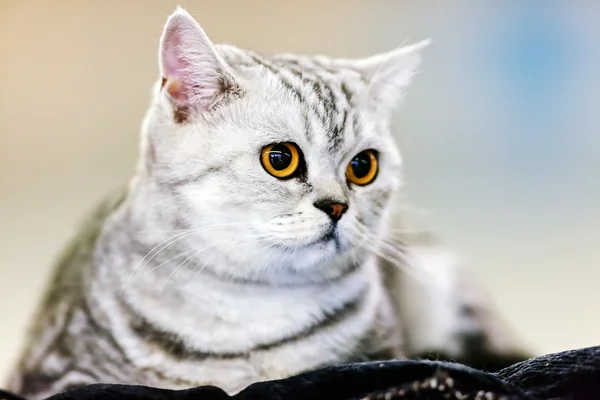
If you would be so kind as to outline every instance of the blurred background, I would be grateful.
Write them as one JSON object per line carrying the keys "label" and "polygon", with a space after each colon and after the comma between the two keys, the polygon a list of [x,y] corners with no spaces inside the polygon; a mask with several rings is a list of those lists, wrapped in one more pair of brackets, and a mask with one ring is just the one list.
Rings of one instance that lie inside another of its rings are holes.
{"label": "blurred background", "polygon": [[[520,336],[539,353],[600,344],[600,114],[600,1],[517,1],[339,0],[288,2],[272,0],[179,1],[197,18],[212,39],[264,52],[289,51],[357,57],[391,49],[406,40],[434,39],[396,121],[396,134],[405,159],[408,196],[417,207],[430,212],[426,221],[433,223],[476,273]],[[164,23],[177,1],[0,0],[0,322],[0,376],[6,373],[19,348],[27,324],[48,275],[51,262],[72,234],[82,216],[109,190],[129,179],[137,156],[138,131],[157,75],[157,44]]]}

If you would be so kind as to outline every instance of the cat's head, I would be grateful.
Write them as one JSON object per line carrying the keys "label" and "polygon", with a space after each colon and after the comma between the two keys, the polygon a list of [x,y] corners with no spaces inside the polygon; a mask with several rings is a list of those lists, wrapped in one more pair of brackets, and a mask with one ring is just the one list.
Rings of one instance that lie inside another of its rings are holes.
{"label": "cat's head", "polygon": [[295,279],[299,276],[332,276],[349,267],[349,260],[360,260],[378,243],[393,194],[401,184],[400,157],[389,128],[393,106],[402,95],[419,62],[419,52],[425,42],[367,58],[351,60],[287,54],[265,57],[230,46],[214,45],[194,19],[181,8],[169,18],[162,37],[159,58],[161,77],[144,127],[143,166],[145,175],[186,229],[197,229],[194,235],[204,246],[197,258],[227,276],[251,279],[279,276]]}

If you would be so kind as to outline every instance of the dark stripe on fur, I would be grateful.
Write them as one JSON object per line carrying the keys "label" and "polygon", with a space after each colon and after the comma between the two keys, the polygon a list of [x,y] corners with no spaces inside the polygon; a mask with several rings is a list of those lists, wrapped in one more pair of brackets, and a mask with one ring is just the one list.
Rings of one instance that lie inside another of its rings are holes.
{"label": "dark stripe on fur", "polygon": [[322,330],[342,322],[357,313],[363,305],[367,288],[358,292],[356,296],[329,313],[324,315],[322,319],[306,327],[298,333],[271,342],[258,345],[244,352],[217,352],[205,351],[189,348],[175,332],[168,332],[149,321],[137,313],[122,301],[123,305],[130,309],[126,312],[132,316],[130,325],[132,329],[142,340],[155,346],[171,356],[180,359],[186,359],[205,360],[209,358],[220,359],[247,358],[251,352],[271,350],[292,342],[299,341],[317,333]]}
{"label": "dark stripe on fur", "polygon": [[16,389],[21,395],[26,396],[38,393],[42,393],[50,390],[55,382],[61,378],[61,374],[53,374],[51,375],[41,371],[34,371],[25,373],[21,376],[18,389]]}
{"label": "dark stripe on fur", "polygon": [[[81,311],[86,317],[88,324],[89,329],[93,331],[96,337],[101,338],[107,341],[111,348],[115,350],[119,357],[118,361],[121,363],[130,363],[124,351],[120,345],[116,340],[110,330],[105,328],[98,323],[93,314],[91,310],[87,301],[83,299],[81,306]],[[107,353],[105,356],[109,356]]]}
{"label": "dark stripe on fur", "polygon": [[282,76],[280,71],[273,65],[266,61],[261,59],[257,56],[253,56],[253,60],[259,65],[263,67],[269,71],[279,79],[282,84],[301,104],[305,104],[305,99],[301,92],[298,88],[294,87],[290,81],[286,79]]}
{"label": "dark stripe on fur", "polygon": [[326,314],[323,319],[309,326],[300,332],[292,336],[284,338],[272,343],[257,346],[254,350],[269,350],[279,346],[306,338],[316,333],[321,330],[331,327],[342,322],[357,313],[361,308],[364,302],[366,293],[368,289],[364,288],[353,298],[343,304],[338,308]]}
{"label": "dark stripe on fur", "polygon": [[[319,65],[308,63],[304,64],[292,59],[276,59],[268,61],[257,56],[253,56],[254,62],[265,68],[278,77],[284,87],[292,93],[296,98],[300,102],[318,118],[328,136],[331,151],[335,152],[341,147],[344,141],[344,134],[352,105],[352,93],[347,84],[338,80],[335,72],[328,71]],[[312,92],[316,98],[316,102],[308,102],[303,93]],[[297,79],[297,82],[293,82],[284,76],[285,71]],[[306,131],[312,133],[313,126]]]}

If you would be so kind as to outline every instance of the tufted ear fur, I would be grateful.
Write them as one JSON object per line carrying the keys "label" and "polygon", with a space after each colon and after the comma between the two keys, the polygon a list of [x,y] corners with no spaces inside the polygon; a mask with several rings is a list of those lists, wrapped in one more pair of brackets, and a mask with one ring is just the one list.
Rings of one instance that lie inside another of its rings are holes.
{"label": "tufted ear fur", "polygon": [[353,62],[355,68],[358,69],[369,82],[369,95],[374,101],[386,104],[392,104],[401,97],[404,90],[409,85],[414,74],[416,73],[421,61],[421,50],[429,44],[431,40],[425,40],[415,44],[401,47],[395,50],[388,52],[357,60]]}
{"label": "tufted ear fur", "polygon": [[188,110],[192,108],[200,112],[210,110],[230,96],[240,92],[238,85],[223,59],[219,55],[211,41],[200,26],[188,12],[178,7],[168,19],[162,35],[159,56],[160,69],[162,76],[162,82],[161,89],[168,95],[176,110]]}

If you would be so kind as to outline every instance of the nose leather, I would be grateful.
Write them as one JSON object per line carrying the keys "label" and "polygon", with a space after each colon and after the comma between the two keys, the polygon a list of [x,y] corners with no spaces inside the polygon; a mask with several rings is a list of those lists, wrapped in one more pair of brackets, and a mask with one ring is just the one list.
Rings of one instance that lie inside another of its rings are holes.
{"label": "nose leather", "polygon": [[324,212],[334,221],[339,221],[348,208],[348,205],[345,203],[333,200],[327,199],[314,202],[314,206]]}

